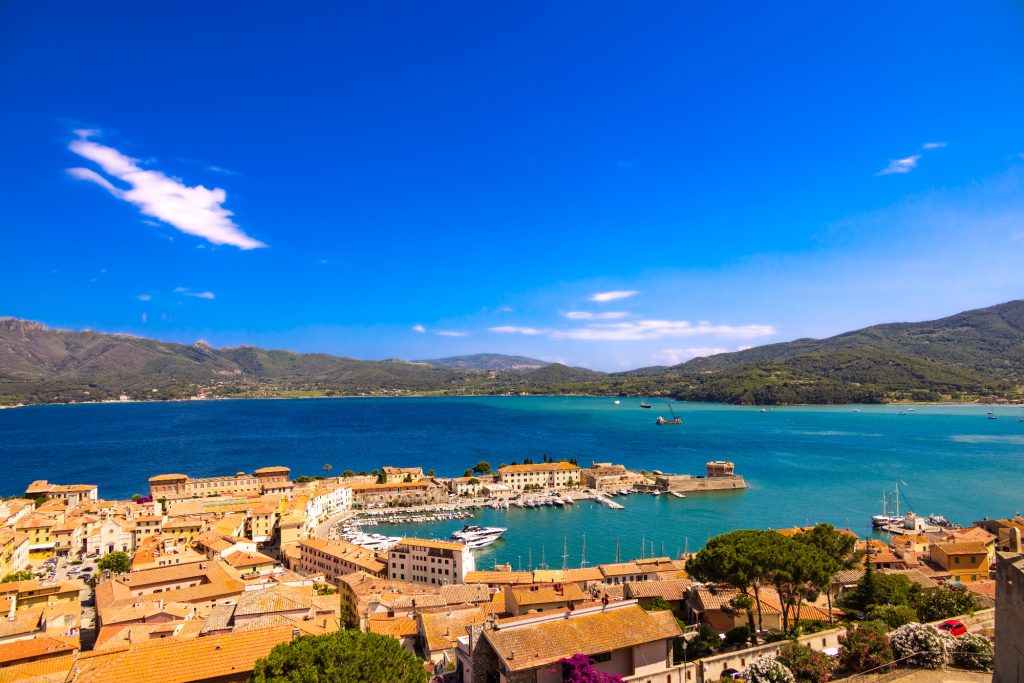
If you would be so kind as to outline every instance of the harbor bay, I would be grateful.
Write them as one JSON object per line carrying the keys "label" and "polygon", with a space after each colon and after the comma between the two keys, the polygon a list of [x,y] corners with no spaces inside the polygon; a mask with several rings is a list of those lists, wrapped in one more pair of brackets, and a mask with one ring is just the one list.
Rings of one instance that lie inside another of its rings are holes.
{"label": "harbor bay", "polygon": [[625,509],[616,510],[587,499],[564,507],[477,509],[474,518],[367,528],[377,533],[445,538],[466,523],[509,528],[502,539],[476,553],[481,568],[501,562],[524,568],[580,566],[586,536],[586,561],[590,564],[641,555],[696,550],[711,536],[736,528],[779,528],[823,521],[869,534],[871,516],[881,512],[881,495],[899,482],[905,508],[924,515],[936,513],[963,525],[986,516],[1012,515],[1023,507],[1019,483],[1024,477],[1024,426],[1021,407],[943,406],[799,407],[762,409],[706,404],[674,404],[681,425],[655,425],[656,416],[668,407],[656,400],[653,410],[640,410],[639,399],[572,397],[490,397],[476,398],[255,400],[43,406],[0,411],[0,495],[19,495],[33,479],[97,483],[101,497],[118,499],[148,492],[148,477],[169,471],[209,477],[275,465],[290,466],[293,476],[323,474],[323,465],[331,464],[333,474],[391,466],[418,466],[442,476],[458,476],[482,460],[494,466],[530,458],[575,458],[584,468],[594,461],[681,474],[702,474],[707,460],[730,459],[750,487],[745,490],[689,494],[685,499],[637,494],[615,498]]}

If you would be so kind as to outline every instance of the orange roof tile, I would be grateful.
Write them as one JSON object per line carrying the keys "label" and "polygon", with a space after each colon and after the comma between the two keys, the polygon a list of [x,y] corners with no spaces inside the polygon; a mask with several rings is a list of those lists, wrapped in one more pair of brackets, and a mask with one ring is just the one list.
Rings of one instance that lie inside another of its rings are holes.
{"label": "orange roof tile", "polygon": [[580,470],[578,466],[568,462],[562,461],[555,463],[542,463],[518,465],[509,465],[498,470],[501,473],[517,473],[540,472]]}
{"label": "orange roof tile", "polygon": [[392,548],[392,552],[403,546],[407,546],[429,548],[453,550],[461,552],[464,548],[464,544],[433,539],[407,538],[403,538],[397,545]]}

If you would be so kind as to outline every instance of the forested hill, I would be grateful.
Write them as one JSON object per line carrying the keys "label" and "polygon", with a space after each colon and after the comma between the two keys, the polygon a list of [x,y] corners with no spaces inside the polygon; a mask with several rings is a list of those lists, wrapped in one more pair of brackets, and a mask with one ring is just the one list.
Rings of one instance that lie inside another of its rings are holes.
{"label": "forested hill", "polygon": [[1024,301],[1016,301],[928,322],[877,325],[822,340],[804,339],[703,358],[672,367],[655,367],[609,374],[521,357],[484,354],[414,362],[399,360],[365,361],[325,354],[305,354],[249,347],[215,349],[203,343],[177,344],[126,335],[54,330],[33,322],[9,318],[0,318],[0,405],[118,399],[122,394],[134,400],[196,397],[467,394],[535,393],[652,396],[745,404],[864,403],[898,400],[972,400],[985,395],[1021,400],[1024,381]]}

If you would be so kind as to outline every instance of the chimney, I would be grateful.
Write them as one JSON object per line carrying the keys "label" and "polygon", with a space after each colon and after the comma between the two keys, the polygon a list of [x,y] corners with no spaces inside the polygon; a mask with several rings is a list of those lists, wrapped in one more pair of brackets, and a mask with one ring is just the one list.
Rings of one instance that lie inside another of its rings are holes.
{"label": "chimney", "polygon": [[296,640],[300,637],[301,633],[300,629],[296,628],[292,628],[292,640]]}

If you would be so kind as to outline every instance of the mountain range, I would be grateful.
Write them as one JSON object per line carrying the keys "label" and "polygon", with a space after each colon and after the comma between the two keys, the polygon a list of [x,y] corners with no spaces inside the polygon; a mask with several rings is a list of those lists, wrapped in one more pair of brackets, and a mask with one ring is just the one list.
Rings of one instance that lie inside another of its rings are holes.
{"label": "mountain range", "polygon": [[124,395],[135,400],[216,397],[371,395],[432,395],[534,393],[653,396],[743,404],[874,403],[901,400],[933,401],[972,400],[984,395],[1021,400],[1024,381],[1024,300],[968,311],[935,321],[878,325],[824,339],[801,339],[696,359],[674,366],[657,366],[610,374],[519,356],[481,354],[420,361],[389,360],[367,361],[316,353],[304,354],[246,346],[216,350],[205,343],[177,344],[127,335],[50,329],[38,323],[12,318],[0,318],[0,405],[115,400]]}

